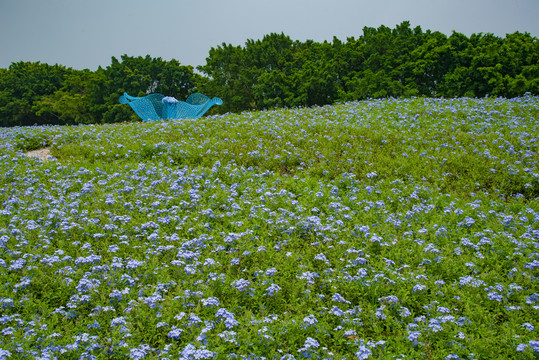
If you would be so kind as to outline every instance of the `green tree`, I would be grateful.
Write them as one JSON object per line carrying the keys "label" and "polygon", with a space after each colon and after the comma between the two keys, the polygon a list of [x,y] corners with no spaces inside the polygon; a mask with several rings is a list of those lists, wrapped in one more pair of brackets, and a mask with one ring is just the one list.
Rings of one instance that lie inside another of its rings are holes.
{"label": "green tree", "polygon": [[440,91],[439,87],[445,74],[451,69],[453,59],[451,47],[446,36],[439,32],[432,33],[428,30],[424,35],[425,42],[415,48],[412,52],[412,60],[405,65],[410,68],[413,76],[413,83],[417,91],[417,95],[430,96],[438,96]]}
{"label": "green tree", "polygon": [[[287,103],[283,97],[288,97],[288,82],[287,77],[291,70],[290,65],[296,44],[287,36],[283,34],[272,33],[259,40],[255,41],[250,39],[246,41],[245,47],[223,44],[215,48],[211,48],[205,65],[198,68],[209,78],[202,85],[204,92],[215,94],[223,99],[224,104],[218,109],[223,112],[270,107]],[[278,80],[277,84],[272,84],[272,80]]]}
{"label": "green tree", "polygon": [[439,86],[439,94],[446,97],[470,96],[474,96],[472,84],[474,80],[472,75],[471,62],[474,52],[474,48],[469,38],[462,34],[454,31],[448,39],[448,43],[450,48],[451,58],[449,69],[443,76],[442,80]]}
{"label": "green tree", "polygon": [[101,111],[99,94],[105,79],[103,72],[91,72],[87,70],[75,71],[71,74],[66,76],[62,88],[49,95],[44,96],[34,103],[33,109],[38,117],[47,114],[51,114],[64,124],[86,124],[99,122]]}
{"label": "green tree", "polygon": [[225,105],[210,110],[220,112],[237,112],[249,109],[322,105],[343,101],[394,96],[435,96],[456,97],[461,96],[480,97],[488,95],[511,97],[526,93],[539,94],[539,41],[527,33],[516,32],[501,38],[488,33],[468,36],[455,32],[448,37],[440,32],[423,31],[420,27],[411,28],[407,20],[392,29],[383,25],[377,28],[364,27],[362,35],[357,38],[349,37],[345,43],[334,37],[333,42],[295,41],[283,34],[272,33],[259,40],[248,39],[242,47],[225,44],[210,49],[205,65],[197,68],[205,75],[196,74],[191,66],[183,66],[176,60],[166,61],[160,58],[122,55],[120,59],[112,58],[110,65],[93,72],[88,70],[78,71],[61,66],[27,62],[14,63],[7,69],[0,69],[0,126],[113,122],[137,120],[136,116],[129,106],[119,104],[118,99],[125,92],[137,97],[157,92],[182,100],[195,91],[222,98]]}
{"label": "green tree", "polygon": [[501,63],[503,76],[504,90],[500,95],[511,97],[520,96],[527,92],[539,94],[539,42],[528,33],[516,32],[512,34],[507,34],[500,49]]}
{"label": "green tree", "polygon": [[42,64],[38,62],[19,62],[11,64],[9,68],[0,73],[0,126],[21,126],[39,124],[55,124],[62,123],[56,117],[51,114],[44,114],[38,115],[33,109],[34,103],[39,100],[44,96],[50,95],[60,88],[66,76],[72,73],[72,70],[60,65],[54,65]]}
{"label": "green tree", "polygon": [[143,96],[153,93],[161,93],[168,96],[173,96],[180,100],[185,100],[189,95],[197,90],[197,84],[201,83],[200,75],[195,74],[192,66],[184,66],[174,59],[167,61],[160,58],[153,58],[148,55],[144,57],[133,57],[126,55],[121,55],[121,61],[112,56],[111,65],[104,69],[100,68],[96,71],[104,76],[104,88],[93,88],[101,94],[95,96],[94,101],[101,101],[101,118],[103,122],[113,122],[130,121],[136,119],[129,107],[118,103],[119,97],[125,92],[133,96]]}
{"label": "green tree", "polygon": [[370,97],[403,96],[417,95],[419,92],[416,82],[418,78],[413,66],[414,58],[414,51],[423,44],[425,37],[420,27],[411,29],[409,22],[405,21],[399,25],[393,30],[383,25],[378,28],[363,27],[363,35],[356,40],[353,38],[349,39],[345,50],[353,56],[352,60],[355,64],[348,73],[341,76],[343,80],[343,91],[345,95],[341,95],[342,100],[349,100],[362,99]]}
{"label": "green tree", "polygon": [[302,44],[298,44],[294,57],[293,71],[290,76],[291,80],[293,97],[287,106],[307,106],[331,104],[336,100],[339,94],[339,84],[338,80],[339,76],[336,67],[337,62],[334,58],[334,48],[329,42],[317,43],[309,40]]}
{"label": "green tree", "polygon": [[224,112],[235,112],[256,107],[252,90],[253,85],[251,77],[247,74],[250,70],[245,58],[243,49],[239,46],[228,45],[224,43],[222,45],[210,49],[209,55],[206,59],[206,65],[197,68],[207,75],[208,80],[202,83],[201,86],[203,93],[207,93],[222,98],[224,103],[220,110]]}

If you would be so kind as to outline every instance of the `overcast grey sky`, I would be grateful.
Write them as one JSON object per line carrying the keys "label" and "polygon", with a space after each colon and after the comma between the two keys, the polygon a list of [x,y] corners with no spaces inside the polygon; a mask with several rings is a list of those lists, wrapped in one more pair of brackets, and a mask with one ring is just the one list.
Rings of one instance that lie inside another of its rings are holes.
{"label": "overcast grey sky", "polygon": [[375,27],[385,25],[392,28],[406,20],[410,21],[411,27],[420,26],[424,31],[428,29],[450,35],[453,30],[469,36],[473,33],[492,33],[502,37],[515,31],[526,32],[539,37],[539,0],[270,0],[162,0],[158,1],[124,0],[0,0],[0,68],[7,68],[14,61],[37,61],[50,64],[58,63],[72,68],[96,70],[99,65],[105,67],[110,64],[112,55],[118,58],[123,54],[159,57],[168,60],[174,58],[184,65],[203,65],[210,49],[222,44],[244,45],[247,39],[261,39],[265,34],[283,32],[294,40],[312,40],[320,42],[336,37],[344,41],[349,37],[360,37],[364,26]]}

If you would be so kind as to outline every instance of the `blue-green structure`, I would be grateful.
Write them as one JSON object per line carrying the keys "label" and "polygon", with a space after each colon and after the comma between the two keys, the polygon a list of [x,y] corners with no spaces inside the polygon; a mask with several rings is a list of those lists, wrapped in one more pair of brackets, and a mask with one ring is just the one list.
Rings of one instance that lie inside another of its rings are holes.
{"label": "blue-green structure", "polygon": [[119,102],[123,104],[129,104],[138,116],[144,121],[154,121],[166,119],[184,119],[189,118],[194,119],[199,118],[205,113],[214,105],[222,105],[222,99],[215,97],[211,99],[203,94],[197,93],[191,94],[185,101],[180,101],[172,97],[165,97],[164,95],[156,93],[141,97],[137,97],[131,96],[124,92],[124,95],[120,96]]}

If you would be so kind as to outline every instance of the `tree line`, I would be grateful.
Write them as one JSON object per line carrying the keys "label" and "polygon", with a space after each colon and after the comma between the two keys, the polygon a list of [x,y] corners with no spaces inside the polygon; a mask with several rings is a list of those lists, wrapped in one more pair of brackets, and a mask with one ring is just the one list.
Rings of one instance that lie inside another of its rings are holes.
{"label": "tree line", "polygon": [[528,33],[515,32],[502,38],[489,33],[466,36],[457,32],[447,36],[437,31],[423,31],[419,26],[412,29],[407,21],[392,29],[385,26],[364,28],[362,36],[349,38],[344,42],[334,37],[331,42],[295,41],[284,34],[271,33],[260,40],[247,40],[244,46],[225,44],[210,49],[206,64],[198,67],[198,72],[191,66],[182,65],[175,59],[167,61],[160,58],[123,56],[119,60],[114,57],[106,68],[99,67],[96,71],[71,69],[61,65],[50,65],[37,62],[13,62],[8,69],[0,69],[0,126],[16,126],[40,124],[74,124],[107,123],[137,120],[136,116],[130,107],[118,103],[118,98],[124,91],[135,97],[157,92],[183,100],[191,93],[201,92],[211,97],[221,97],[225,104],[213,108],[212,112],[235,112],[283,107],[311,106],[371,98],[424,96],[429,97],[479,97],[490,96],[513,97],[528,93],[539,95],[539,41]]}

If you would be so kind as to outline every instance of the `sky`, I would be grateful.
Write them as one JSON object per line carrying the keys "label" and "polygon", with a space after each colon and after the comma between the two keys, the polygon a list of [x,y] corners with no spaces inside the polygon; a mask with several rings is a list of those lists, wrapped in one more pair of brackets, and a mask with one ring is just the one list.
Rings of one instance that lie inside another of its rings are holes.
{"label": "sky", "polygon": [[176,59],[183,65],[204,65],[210,49],[223,44],[244,45],[247,39],[262,39],[265,34],[283,33],[295,40],[331,41],[334,36],[345,42],[349,37],[359,38],[364,27],[378,27],[382,25],[393,28],[404,21],[409,21],[412,28],[419,26],[424,30],[439,31],[447,35],[455,31],[469,36],[475,33],[491,33],[500,37],[519,31],[539,37],[539,0],[278,0],[144,0],[0,0],[0,68],[8,68],[13,61],[38,61],[49,64],[59,64],[76,69],[96,70],[99,66],[108,67],[113,56],[119,59],[122,55],[159,57],[165,60]]}

